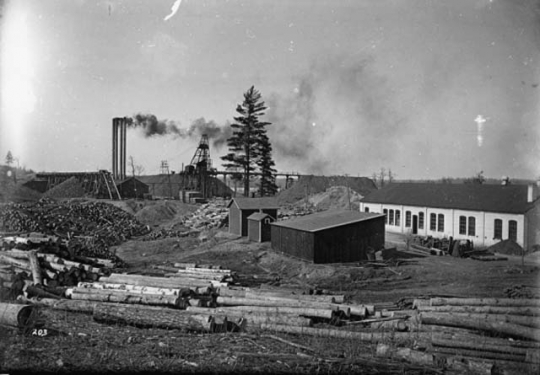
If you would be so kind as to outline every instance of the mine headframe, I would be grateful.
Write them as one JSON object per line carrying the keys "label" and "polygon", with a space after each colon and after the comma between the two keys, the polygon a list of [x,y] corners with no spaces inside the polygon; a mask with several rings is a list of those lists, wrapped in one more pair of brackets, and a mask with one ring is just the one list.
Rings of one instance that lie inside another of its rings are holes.
{"label": "mine headframe", "polygon": [[190,163],[191,169],[190,167],[192,173],[198,174],[202,172],[204,173],[212,167],[212,162],[210,157],[208,136],[205,134],[203,134],[200,141],[199,145]]}

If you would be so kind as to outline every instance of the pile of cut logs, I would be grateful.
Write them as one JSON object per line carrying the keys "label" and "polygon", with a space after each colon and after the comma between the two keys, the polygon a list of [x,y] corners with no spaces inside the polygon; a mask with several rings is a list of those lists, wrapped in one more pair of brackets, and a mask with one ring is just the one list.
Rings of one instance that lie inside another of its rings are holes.
{"label": "pile of cut logs", "polygon": [[70,240],[71,245],[79,244],[79,255],[83,255],[93,257],[110,258],[109,247],[116,245],[134,236],[144,235],[150,231],[148,227],[138,222],[134,216],[112,205],[101,202],[58,202],[48,199],[42,199],[37,202],[16,204],[12,203],[0,207],[0,231],[21,233],[30,232],[40,232],[50,236],[56,236],[65,240]]}
{"label": "pile of cut logs", "polygon": [[414,307],[418,314],[415,327],[417,341],[412,348],[408,347],[396,348],[380,343],[377,350],[378,355],[395,357],[425,365],[438,365],[466,372],[491,373],[498,371],[505,372],[537,373],[540,369],[540,299],[478,298],[433,298],[414,300]]}
{"label": "pile of cut logs", "polygon": [[65,291],[66,287],[75,285],[82,281],[97,281],[100,276],[109,274],[115,264],[110,260],[98,258],[91,258],[77,255],[67,259],[55,254],[45,253],[35,249],[25,250],[12,248],[0,251],[0,295],[5,299],[13,299],[24,292],[30,295],[44,296],[49,297],[53,296],[60,297]]}

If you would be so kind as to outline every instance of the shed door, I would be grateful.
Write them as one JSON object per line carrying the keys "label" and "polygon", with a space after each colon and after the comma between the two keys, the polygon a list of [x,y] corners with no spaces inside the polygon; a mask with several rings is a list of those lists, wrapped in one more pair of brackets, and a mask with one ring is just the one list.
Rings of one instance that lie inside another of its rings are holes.
{"label": "shed door", "polygon": [[412,232],[413,234],[417,234],[418,230],[418,215],[413,215],[412,222]]}

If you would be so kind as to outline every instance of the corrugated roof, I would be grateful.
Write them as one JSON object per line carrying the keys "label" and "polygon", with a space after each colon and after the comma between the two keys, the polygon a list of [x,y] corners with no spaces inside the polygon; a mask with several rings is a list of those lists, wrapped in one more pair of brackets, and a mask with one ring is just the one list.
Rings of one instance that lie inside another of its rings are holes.
{"label": "corrugated roof", "polygon": [[330,210],[301,217],[294,219],[271,223],[274,225],[310,232],[314,232],[335,227],[354,223],[384,216],[385,215],[374,213],[368,213],[356,211],[352,211]]}
{"label": "corrugated roof", "polygon": [[239,209],[280,209],[276,199],[272,197],[251,198],[243,197],[232,198],[227,207],[229,207],[235,202]]}
{"label": "corrugated roof", "polygon": [[477,211],[508,213],[525,213],[533,205],[527,202],[527,185],[497,185],[475,184],[446,184],[424,183],[392,183],[382,189],[375,191],[362,199],[361,202],[369,203],[392,204],[437,208],[459,209]]}
{"label": "corrugated roof", "polygon": [[258,212],[252,214],[246,219],[250,220],[261,221],[266,218],[268,217],[273,219],[269,214]]}

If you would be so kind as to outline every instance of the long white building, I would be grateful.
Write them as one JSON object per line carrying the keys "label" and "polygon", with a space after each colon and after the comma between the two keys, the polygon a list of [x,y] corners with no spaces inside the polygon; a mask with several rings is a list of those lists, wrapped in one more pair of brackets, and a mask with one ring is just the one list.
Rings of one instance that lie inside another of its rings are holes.
{"label": "long white building", "polygon": [[525,249],[529,249],[534,245],[540,244],[540,200],[538,196],[538,185],[506,185],[460,184],[410,183],[393,183],[364,197],[360,203],[360,211],[382,213],[386,214],[385,231],[405,234],[409,233],[440,238],[451,236],[455,239],[472,240],[475,246],[490,246],[504,239],[512,239]]}

